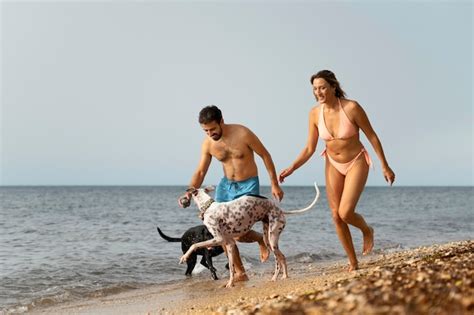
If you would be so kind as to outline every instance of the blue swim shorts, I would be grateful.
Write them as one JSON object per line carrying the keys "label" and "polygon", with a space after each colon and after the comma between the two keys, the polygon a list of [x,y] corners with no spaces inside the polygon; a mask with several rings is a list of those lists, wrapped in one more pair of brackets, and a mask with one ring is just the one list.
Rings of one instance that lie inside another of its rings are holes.
{"label": "blue swim shorts", "polygon": [[220,182],[216,188],[215,195],[214,199],[218,202],[225,202],[233,200],[238,198],[244,195],[252,194],[253,195],[260,195],[259,186],[259,180],[258,176],[257,176],[241,181],[232,181],[223,176]]}

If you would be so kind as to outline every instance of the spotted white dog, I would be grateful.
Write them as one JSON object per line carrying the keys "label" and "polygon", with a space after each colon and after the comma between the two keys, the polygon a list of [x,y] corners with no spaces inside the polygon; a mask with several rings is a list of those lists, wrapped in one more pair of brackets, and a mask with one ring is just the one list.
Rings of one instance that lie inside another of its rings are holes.
{"label": "spotted white dog", "polygon": [[275,281],[282,271],[282,280],[288,277],[286,261],[285,257],[278,247],[279,237],[286,224],[285,214],[292,214],[305,212],[315,205],[319,197],[320,192],[316,183],[314,183],[316,194],[315,198],[309,206],[303,209],[290,211],[284,211],[272,200],[260,197],[248,195],[228,202],[215,202],[208,194],[214,187],[208,187],[199,189],[191,188],[188,190],[191,194],[200,211],[200,216],[203,220],[205,225],[214,238],[210,240],[193,244],[185,254],[180,258],[180,263],[184,263],[190,256],[193,251],[202,247],[219,246],[225,246],[228,254],[230,277],[226,287],[233,287],[234,275],[234,263],[232,258],[235,245],[234,239],[247,233],[257,221],[262,221],[263,225],[263,236],[265,244],[269,245],[275,256],[275,271],[271,281]]}

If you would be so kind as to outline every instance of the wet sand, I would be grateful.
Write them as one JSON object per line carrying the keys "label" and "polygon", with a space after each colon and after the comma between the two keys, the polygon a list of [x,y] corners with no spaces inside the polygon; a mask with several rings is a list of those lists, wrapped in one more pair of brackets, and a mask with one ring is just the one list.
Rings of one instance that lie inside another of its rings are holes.
{"label": "wet sand", "polygon": [[221,279],[217,281],[196,279],[175,285],[150,287],[83,301],[57,305],[47,308],[33,310],[33,314],[211,314],[342,314],[346,313],[367,314],[474,314],[474,241],[470,240],[439,245],[435,245],[386,254],[374,254],[361,258],[360,269],[354,272],[346,272],[347,264],[343,262],[321,264],[315,263],[307,264],[303,270],[292,270],[290,265],[290,278],[273,282],[269,281],[272,269],[270,263],[264,275],[250,275],[250,281],[238,283],[231,289],[222,288],[228,279]]}

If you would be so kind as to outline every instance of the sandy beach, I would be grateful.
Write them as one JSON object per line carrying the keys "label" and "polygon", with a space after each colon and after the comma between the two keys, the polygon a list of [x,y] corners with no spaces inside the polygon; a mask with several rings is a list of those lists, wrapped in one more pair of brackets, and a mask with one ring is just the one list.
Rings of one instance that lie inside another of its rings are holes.
{"label": "sandy beach", "polygon": [[251,275],[250,281],[238,283],[231,289],[222,288],[227,279],[216,281],[208,280],[169,287],[165,290],[161,287],[153,287],[93,298],[83,301],[67,303],[33,310],[33,314],[197,314],[341,314],[345,313],[366,314],[473,314],[474,308],[474,241],[470,240],[439,245],[435,245],[385,254],[373,254],[361,259],[360,269],[355,272],[347,272],[345,261],[327,264],[308,264],[307,270],[298,273],[290,271],[290,279],[274,282],[269,281],[271,274],[271,268],[263,275]]}

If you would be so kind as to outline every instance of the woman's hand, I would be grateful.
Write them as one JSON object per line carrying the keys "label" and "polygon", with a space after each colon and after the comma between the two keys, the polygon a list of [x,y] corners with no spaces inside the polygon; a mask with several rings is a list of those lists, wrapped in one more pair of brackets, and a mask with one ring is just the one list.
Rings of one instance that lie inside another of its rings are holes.
{"label": "woman's hand", "polygon": [[391,168],[388,166],[387,166],[382,169],[383,175],[386,181],[392,186],[392,185],[395,180],[395,175]]}
{"label": "woman's hand", "polygon": [[295,170],[291,167],[290,167],[286,169],[281,172],[279,176],[279,182],[282,183],[283,183],[285,178],[291,175],[294,171]]}

